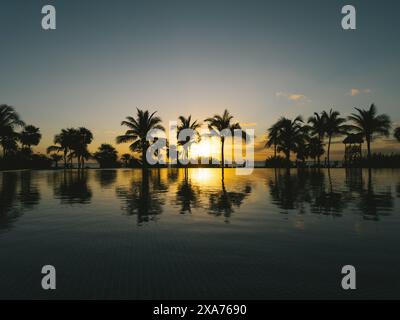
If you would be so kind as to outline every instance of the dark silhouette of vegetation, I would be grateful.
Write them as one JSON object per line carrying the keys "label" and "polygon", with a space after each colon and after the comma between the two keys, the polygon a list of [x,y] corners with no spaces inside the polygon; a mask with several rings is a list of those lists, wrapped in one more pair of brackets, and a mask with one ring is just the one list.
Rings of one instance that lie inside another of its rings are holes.
{"label": "dark silhouette of vegetation", "polygon": [[287,159],[281,156],[272,156],[268,158],[267,158],[265,162],[265,167],[270,168],[276,168],[287,167],[291,165],[291,162],[287,163]]}
{"label": "dark silhouette of vegetation", "polygon": [[[312,146],[310,146],[310,149],[313,149],[313,156],[310,157],[314,159],[317,158],[317,163],[319,167],[320,163],[320,158],[324,153],[323,146],[323,142],[326,131],[325,124],[326,120],[324,116],[317,113],[313,113],[315,114],[311,117],[309,117],[308,122],[310,129],[310,133],[313,138]],[[322,147],[322,150],[319,148]]]}
{"label": "dark silhouette of vegetation", "polygon": [[[190,114],[187,119],[183,116],[179,116],[179,123],[177,129],[178,145],[182,146],[184,150],[183,151],[184,157],[189,165],[190,159],[190,148],[192,144],[200,141],[200,136],[198,130],[200,128],[201,124],[196,121],[198,120],[192,121]],[[179,141],[179,136],[187,131],[187,133],[184,141]]]}
{"label": "dark silhouette of vegetation", "polygon": [[286,163],[289,164],[290,160],[291,152],[297,152],[304,143],[304,130],[301,124],[303,121],[300,115],[293,120],[283,117],[278,120],[277,124],[279,128],[278,135],[278,140],[277,149],[279,152],[283,152],[286,158]]}
{"label": "dark silhouette of vegetation", "polygon": [[218,136],[220,138],[221,146],[221,167],[224,168],[225,166],[224,150],[225,138],[227,136],[231,136],[234,129],[241,129],[239,123],[232,123],[233,116],[225,109],[223,115],[215,115],[211,118],[204,119],[208,124],[208,126],[214,136]]}
{"label": "dark silhouette of vegetation", "polygon": [[279,123],[274,123],[268,130],[268,137],[267,141],[265,145],[266,148],[270,148],[273,147],[274,149],[274,158],[277,158],[277,149],[279,133]]}
{"label": "dark silhouette of vegetation", "polygon": [[[350,115],[347,119],[350,123],[346,123],[346,118],[341,117],[339,112],[332,109],[313,114],[305,124],[301,116],[291,119],[282,117],[268,129],[268,137],[264,147],[273,148],[273,157],[266,159],[265,165],[269,167],[309,167],[308,159],[313,160],[316,167],[321,167],[321,157],[326,153],[325,166],[339,166],[339,161],[331,161],[331,146],[335,137],[347,134],[347,139],[353,136],[360,136],[360,141],[357,145],[357,157],[348,156],[341,166],[362,167],[400,167],[396,162],[399,157],[395,154],[374,154],[371,149],[371,145],[375,138],[390,135],[391,123],[389,116],[377,112],[376,106],[372,104],[368,109],[354,108],[357,112]],[[39,128],[32,125],[25,125],[12,106],[2,104],[0,108],[0,144],[1,148],[0,169],[18,169],[22,168],[43,169],[49,169],[54,163],[54,168],[58,168],[62,159],[64,163],[64,168],[72,168],[74,159],[77,159],[77,169],[85,169],[85,162],[93,158],[103,167],[118,167],[122,164],[114,157],[113,147],[109,144],[105,150],[98,150],[95,157],[89,151],[89,146],[92,142],[94,137],[91,131],[84,127],[63,129],[54,138],[54,144],[47,148],[48,157],[39,153],[34,153],[32,149],[40,143],[42,136]],[[129,147],[131,151],[141,155],[141,160],[136,159],[133,155],[127,154],[122,155],[121,161],[126,168],[147,167],[146,150],[160,138],[155,137],[152,142],[147,141],[148,132],[153,129],[164,131],[161,118],[146,110],[137,109],[136,117],[128,117],[120,124],[129,128],[126,132],[115,139],[118,144],[127,142],[131,143]],[[221,144],[221,168],[226,167],[225,154],[225,147],[226,137],[232,137],[236,129],[241,129],[239,122],[233,122],[233,116],[225,109],[222,115],[217,114],[210,118],[204,119],[211,131],[210,135],[219,137]],[[198,130],[201,125],[189,115],[186,119],[183,115],[179,117],[178,134],[187,129],[193,130],[180,144],[183,148],[184,158],[189,162],[191,145],[200,141]],[[400,142],[400,126],[393,131],[393,137]],[[367,158],[362,157],[362,146],[365,141],[367,149]],[[166,139],[165,148],[169,160],[170,146]],[[351,151],[354,145],[348,144],[344,148]],[[242,132],[242,139],[247,141],[248,137]],[[157,150],[154,156],[161,157]],[[217,167],[211,163],[207,167]],[[203,166],[199,164],[190,166]],[[296,159],[293,164],[292,158]],[[283,161],[281,154],[285,157]]]}
{"label": "dark silhouette of vegetation", "polygon": [[[50,167],[52,161],[43,155],[33,153],[31,147],[39,144],[41,137],[39,129],[31,125],[26,126],[12,106],[2,104],[4,105],[0,105],[0,144],[2,148],[2,154],[0,158],[0,169],[16,169],[29,168],[42,169]],[[15,130],[19,128],[23,129],[20,133]]]}
{"label": "dark silhouette of vegetation", "polygon": [[352,113],[348,118],[353,124],[349,127],[356,132],[362,134],[366,141],[367,145],[367,158],[369,163],[371,164],[371,143],[376,137],[383,136],[389,136],[389,131],[391,126],[391,122],[389,116],[385,114],[378,115],[376,107],[373,103],[368,110],[355,108],[359,114]]}
{"label": "dark silhouette of vegetation", "polygon": [[148,110],[144,111],[137,108],[137,113],[136,118],[130,116],[126,117],[126,120],[122,121],[121,125],[129,127],[128,128],[124,135],[119,135],[116,139],[117,144],[123,143],[132,142],[129,147],[132,152],[137,152],[141,153],[142,163],[143,167],[147,167],[148,165],[146,157],[146,152],[150,144],[147,140],[147,135],[150,130],[158,130],[165,131],[164,127],[161,124],[161,118],[155,116],[156,112],[153,112],[151,115]]}
{"label": "dark silhouette of vegetation", "polygon": [[82,127],[76,129],[74,128],[62,129],[61,132],[54,137],[54,145],[47,147],[47,153],[57,152],[62,152],[64,161],[64,168],[67,168],[67,164],[69,160],[71,168],[72,166],[72,162],[74,158],[77,158],[78,169],[84,168],[85,160],[91,159],[91,155],[88,149],[88,145],[93,141],[93,135],[89,129]]}
{"label": "dark silhouette of vegetation", "polygon": [[340,117],[340,113],[337,111],[333,111],[331,108],[329,112],[323,111],[323,116],[325,124],[325,132],[328,139],[328,143],[327,158],[328,168],[330,165],[330,149],[331,145],[332,137],[344,134],[347,132],[349,127],[345,125],[346,119]]}
{"label": "dark silhouette of vegetation", "polygon": [[[358,135],[366,140],[367,146],[367,159],[362,159],[360,150],[360,155],[357,161],[350,164],[352,167],[359,166],[381,167],[377,160],[384,158],[386,163],[394,161],[396,155],[372,155],[371,148],[371,142],[377,137],[389,135],[391,124],[389,116],[384,114],[378,115],[376,107],[373,103],[368,110],[355,108],[358,114],[353,113],[347,119],[353,123],[347,124],[345,118],[341,117],[339,112],[333,110],[316,113],[308,119],[307,125],[303,124],[301,117],[297,117],[293,122],[289,119],[282,117],[268,129],[268,138],[265,146],[268,148],[274,147],[274,157],[266,159],[266,166],[270,167],[275,165],[279,167],[284,166],[288,167],[292,166],[290,159],[292,152],[296,154],[297,166],[306,167],[305,161],[309,158],[313,159],[317,166],[320,167],[320,158],[325,153],[324,144],[324,138],[327,137],[327,166],[331,167],[330,151],[333,138],[343,135],[352,136]],[[282,152],[287,157],[284,163],[279,157],[278,152]],[[400,129],[395,129],[394,136],[397,140],[400,134]],[[337,167],[337,161],[332,164]],[[347,162],[343,165],[350,165]]]}
{"label": "dark silhouette of vegetation", "polygon": [[51,155],[50,153],[50,157],[52,161],[53,161],[56,169],[58,169],[58,162],[62,160],[63,158],[62,156],[56,153],[52,153]]}
{"label": "dark silhouette of vegetation", "polygon": [[23,149],[25,148],[29,150],[30,153],[31,151],[31,146],[36,146],[38,145],[40,141],[42,136],[40,132],[40,129],[36,127],[31,125],[27,125],[20,134],[19,139],[21,143]]}
{"label": "dark silhouette of vegetation", "polygon": [[121,156],[121,160],[126,168],[128,167],[130,162],[132,158],[132,156],[130,154],[126,153]]}
{"label": "dark silhouette of vegetation", "polygon": [[119,166],[118,159],[118,153],[117,151],[112,145],[108,144],[102,144],[98,149],[98,151],[94,153],[93,157],[99,164],[101,169],[102,168],[114,168]]}
{"label": "dark silhouette of vegetation", "polygon": [[397,127],[394,131],[394,136],[399,143],[400,141],[400,127]]}

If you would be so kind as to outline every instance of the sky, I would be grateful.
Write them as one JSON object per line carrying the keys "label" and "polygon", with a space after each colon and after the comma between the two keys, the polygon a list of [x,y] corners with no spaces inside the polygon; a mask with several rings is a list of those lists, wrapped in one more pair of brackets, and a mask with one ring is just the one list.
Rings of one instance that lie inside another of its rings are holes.
{"label": "sky", "polygon": [[[387,0],[340,1],[326,0],[289,1],[219,0],[151,1],[113,0],[48,0],[44,1],[2,0],[0,4],[0,102],[14,106],[25,122],[40,127],[43,138],[36,150],[43,152],[61,128],[85,126],[94,133],[95,139],[90,147],[92,152],[102,143],[115,144],[115,137],[126,130],[119,125],[126,116],[135,114],[137,107],[158,112],[165,124],[183,114],[201,120],[227,109],[234,115],[236,120],[256,130],[256,160],[264,159],[271,152],[261,148],[267,128],[281,116],[292,118],[300,114],[307,118],[315,112],[334,108],[346,116],[353,112],[353,107],[366,107],[375,102],[380,113],[387,113],[395,124],[400,124],[400,106],[399,102],[400,44],[398,37],[400,29],[400,2]],[[41,7],[46,4],[54,4],[57,14],[57,30],[45,31],[41,28]],[[343,30],[341,26],[341,7],[347,4],[353,4],[357,11],[357,30]],[[389,150],[400,147],[390,140],[375,142],[375,149]],[[342,145],[338,144],[333,148],[334,158],[341,159]],[[128,145],[118,145],[119,152],[128,151]]]}

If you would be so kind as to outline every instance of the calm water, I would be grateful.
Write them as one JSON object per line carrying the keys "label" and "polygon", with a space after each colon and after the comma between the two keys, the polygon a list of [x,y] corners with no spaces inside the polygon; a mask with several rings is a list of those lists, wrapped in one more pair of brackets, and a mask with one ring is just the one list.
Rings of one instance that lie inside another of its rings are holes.
{"label": "calm water", "polygon": [[[250,176],[236,176],[233,169],[226,169],[223,181],[219,169],[169,169],[154,170],[145,175],[140,170],[117,170],[59,171],[0,172],[0,298],[132,298],[136,299],[175,298],[400,298],[400,170],[360,171],[347,172],[343,169],[309,171],[258,169]],[[46,264],[55,265],[57,272],[57,290],[50,292],[41,290],[41,267]],[[357,270],[357,290],[350,292],[341,290],[341,266],[353,264]]]}

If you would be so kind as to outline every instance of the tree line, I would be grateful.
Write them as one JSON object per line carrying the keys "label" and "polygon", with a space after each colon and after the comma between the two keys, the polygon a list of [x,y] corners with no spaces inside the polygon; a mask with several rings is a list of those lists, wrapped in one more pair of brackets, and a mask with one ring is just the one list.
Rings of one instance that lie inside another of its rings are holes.
{"label": "tree line", "polygon": [[[268,137],[265,147],[274,149],[274,155],[267,160],[267,163],[290,166],[292,153],[294,153],[297,161],[303,162],[308,159],[313,159],[317,166],[321,166],[321,157],[326,153],[327,166],[331,166],[331,147],[333,139],[340,136],[357,135],[361,141],[365,141],[367,148],[367,156],[364,162],[370,166],[376,157],[372,152],[371,144],[377,137],[390,137],[391,121],[389,116],[385,114],[378,114],[377,108],[373,103],[368,109],[354,108],[356,111],[346,118],[341,116],[340,112],[334,110],[324,111],[315,114],[304,121],[302,116],[297,116],[294,120],[282,117],[269,128],[267,133]],[[400,126],[394,129],[394,138],[400,142]],[[280,157],[279,153],[283,153],[284,157]]]}
{"label": "tree line", "polygon": [[[140,159],[135,158],[132,154],[126,153],[119,157],[116,148],[109,144],[101,144],[96,152],[90,153],[88,148],[94,137],[91,131],[84,127],[62,129],[60,133],[55,135],[52,145],[47,148],[48,156],[32,153],[32,147],[38,145],[42,137],[40,129],[32,125],[26,125],[14,108],[8,105],[0,105],[0,144],[2,148],[2,155],[0,159],[1,168],[28,167],[49,167],[53,162],[56,168],[61,160],[64,168],[72,167],[75,158],[79,169],[85,168],[85,161],[92,159],[96,160],[101,167],[116,167],[121,166],[130,167],[147,166],[146,151],[151,144],[147,139],[147,133],[154,129],[165,131],[161,118],[147,110],[137,109],[136,116],[128,116],[120,124],[128,128],[124,134],[116,137],[116,144],[130,143],[129,148],[131,152],[142,155]],[[313,159],[317,165],[321,166],[321,157],[326,153],[327,165],[331,164],[330,158],[332,139],[337,137],[354,133],[364,137],[367,147],[367,162],[371,163],[373,156],[371,149],[371,144],[375,138],[390,135],[391,123],[390,117],[385,114],[378,114],[376,106],[372,104],[368,109],[355,108],[355,112],[346,118],[341,116],[338,111],[332,110],[315,113],[304,122],[302,115],[292,119],[282,117],[267,130],[267,139],[265,147],[273,148],[274,154],[265,162],[277,166],[292,166],[291,158],[294,153],[297,161],[304,162],[308,159]],[[227,130],[233,134],[234,130],[241,129],[239,122],[233,121],[233,117],[227,109],[221,115],[217,114],[204,120],[208,127],[214,135],[219,137],[221,154],[221,166],[225,167],[225,136],[223,132]],[[183,148],[183,154],[186,158],[190,158],[190,146],[200,141],[199,129],[201,125],[200,121],[194,119],[190,116],[180,116],[177,131],[178,137],[182,130],[191,129],[193,134],[179,143]],[[394,137],[400,142],[400,126],[394,129]],[[169,150],[167,142],[167,156]]]}

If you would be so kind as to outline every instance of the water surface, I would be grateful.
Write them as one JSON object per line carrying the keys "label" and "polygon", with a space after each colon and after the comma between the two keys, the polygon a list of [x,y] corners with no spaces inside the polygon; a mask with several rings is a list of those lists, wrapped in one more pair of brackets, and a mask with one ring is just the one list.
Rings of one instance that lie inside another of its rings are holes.
{"label": "water surface", "polygon": [[[154,169],[147,173],[137,170],[81,170],[0,172],[0,298],[130,298],[135,299],[210,298],[239,299],[292,298],[400,298],[400,231],[400,170],[381,170],[377,171],[333,169],[329,171],[256,169],[251,176],[236,176],[234,169],[226,169],[223,179],[220,169]],[[41,267],[47,264],[55,265],[57,272],[57,290],[49,292],[41,289]],[[341,267],[348,264],[355,265],[357,272],[357,291],[341,290]]]}

